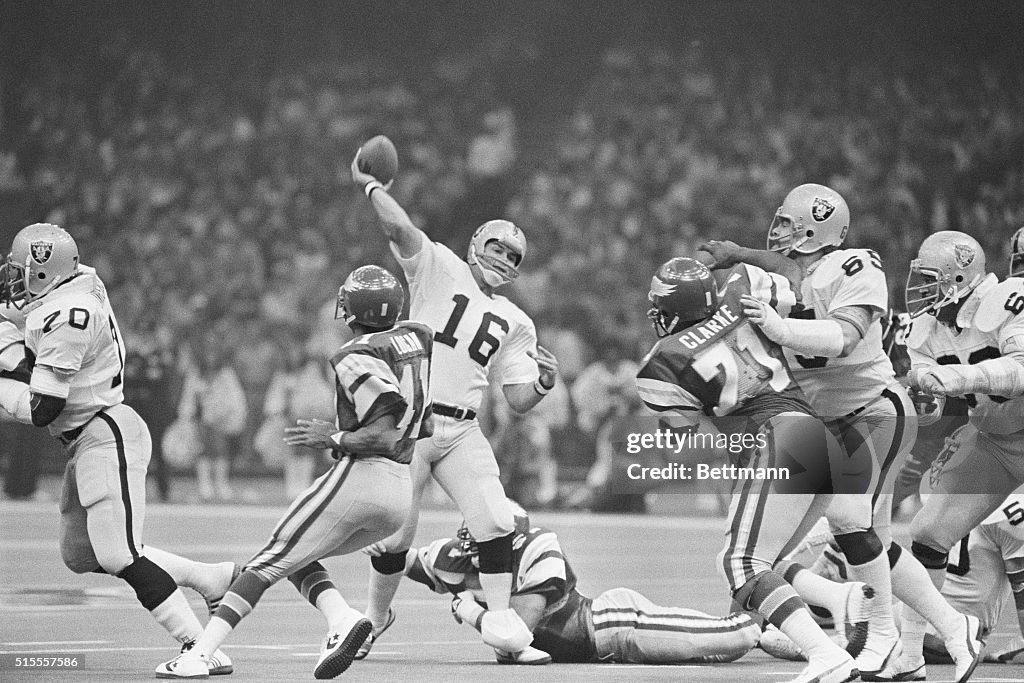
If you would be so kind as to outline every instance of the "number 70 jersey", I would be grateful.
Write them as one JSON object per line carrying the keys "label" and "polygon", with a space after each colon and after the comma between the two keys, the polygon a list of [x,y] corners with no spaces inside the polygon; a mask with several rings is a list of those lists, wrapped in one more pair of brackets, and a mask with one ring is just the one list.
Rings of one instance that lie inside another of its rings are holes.
{"label": "number 70 jersey", "polygon": [[123,378],[125,347],[104,285],[93,269],[83,266],[78,276],[49,293],[26,317],[26,350],[35,358],[30,387],[33,392],[66,399],[65,408],[49,426],[50,433],[56,435],[84,424],[100,410],[123,403]]}
{"label": "number 70 jersey", "polygon": [[773,306],[792,307],[795,297],[785,278],[746,264],[740,264],[729,271],[724,289],[719,291],[719,307],[711,318],[660,340],[644,360],[637,376],[637,391],[647,405],[655,411],[700,411],[709,416],[744,415],[760,418],[781,410],[807,410],[781,349],[742,315],[741,295],[749,294]]}
{"label": "number 70 jersey", "polygon": [[402,259],[393,247],[394,255],[406,274],[410,291],[410,319],[423,323],[434,330],[434,347],[431,377],[431,388],[435,402],[479,411],[484,391],[492,378],[502,385],[533,382],[538,376],[537,364],[527,353],[536,351],[537,339],[534,324],[522,310],[500,295],[489,297],[481,291],[467,263],[446,247],[431,241],[423,234],[420,251],[409,259]]}

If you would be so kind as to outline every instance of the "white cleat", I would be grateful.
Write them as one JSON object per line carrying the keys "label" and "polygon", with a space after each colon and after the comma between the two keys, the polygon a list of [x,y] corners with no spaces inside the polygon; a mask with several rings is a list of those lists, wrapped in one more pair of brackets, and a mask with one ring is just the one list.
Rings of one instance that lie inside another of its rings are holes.
{"label": "white cleat", "polygon": [[836,641],[839,646],[848,650],[853,657],[857,656],[863,648],[868,635],[871,606],[871,600],[874,596],[874,589],[862,582],[848,582],[841,587],[846,593],[840,609],[833,614],[835,631],[837,636]]}
{"label": "white cleat", "polygon": [[796,643],[774,626],[770,625],[762,634],[756,647],[764,651],[772,657],[789,661],[807,661],[806,655]]}
{"label": "white cleat", "polygon": [[367,656],[378,638],[395,622],[396,616],[393,608],[389,608],[386,623],[379,629],[373,629],[359,648],[354,656],[354,660],[362,660]]}
{"label": "white cleat", "polygon": [[204,679],[210,676],[210,664],[208,659],[196,653],[186,651],[173,659],[161,664],[155,669],[156,678],[191,679]]}
{"label": "white cleat", "polygon": [[859,676],[859,672],[852,658],[847,655],[844,659],[836,661],[812,662],[795,678],[786,683],[845,683],[856,680]]}
{"label": "white cleat", "polygon": [[233,674],[233,665],[231,660],[222,650],[218,649],[208,658],[209,674],[212,676]]}
{"label": "white cleat", "polygon": [[980,638],[980,623],[977,617],[970,615],[962,615],[962,619],[953,636],[945,640],[946,648],[955,663],[955,683],[964,683],[968,681],[982,657],[983,644]]}
{"label": "white cleat", "polygon": [[342,629],[329,631],[323,642],[320,655],[314,673],[315,679],[333,679],[348,669],[355,657],[356,652],[372,632],[373,628],[370,621],[360,615],[347,630]]}
{"label": "white cleat", "polygon": [[904,655],[893,663],[874,680],[881,681],[922,681],[927,680],[927,674],[925,666],[925,661],[921,659],[913,661]]}
{"label": "white cleat", "polygon": [[508,652],[499,649],[495,649],[496,660],[499,664],[510,665],[542,665],[549,664],[552,660],[551,656],[547,653],[529,646],[521,651],[513,653]]}

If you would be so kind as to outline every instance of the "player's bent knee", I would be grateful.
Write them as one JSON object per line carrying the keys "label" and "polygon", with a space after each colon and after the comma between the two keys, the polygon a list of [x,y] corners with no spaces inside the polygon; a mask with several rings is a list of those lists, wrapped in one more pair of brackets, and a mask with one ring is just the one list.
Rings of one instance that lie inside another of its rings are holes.
{"label": "player's bent knee", "polygon": [[385,575],[393,575],[404,571],[408,552],[408,550],[399,552],[386,552],[378,556],[371,557],[371,564],[374,570]]}
{"label": "player's bent knee", "polygon": [[849,564],[853,566],[863,565],[882,555],[883,548],[880,540],[874,530],[867,530],[835,535],[835,540],[846,557]]}
{"label": "player's bent knee", "polygon": [[63,563],[68,569],[77,574],[81,574],[93,572],[101,568],[101,566],[91,551],[87,553],[68,553],[62,552]]}
{"label": "player's bent knee", "polygon": [[912,520],[910,527],[910,536],[913,542],[912,551],[916,558],[918,554],[914,547],[918,545],[946,553],[958,539],[949,538],[950,534],[935,520],[927,518],[922,519],[920,514]]}
{"label": "player's bent knee", "polygon": [[948,563],[948,552],[940,550],[925,544],[914,541],[911,546],[911,551],[914,557],[927,569],[936,569],[945,570]]}
{"label": "player's bent knee", "polygon": [[117,575],[128,583],[135,590],[138,601],[147,609],[151,611],[161,604],[177,590],[177,585],[167,572],[144,556],[140,557],[120,571]]}

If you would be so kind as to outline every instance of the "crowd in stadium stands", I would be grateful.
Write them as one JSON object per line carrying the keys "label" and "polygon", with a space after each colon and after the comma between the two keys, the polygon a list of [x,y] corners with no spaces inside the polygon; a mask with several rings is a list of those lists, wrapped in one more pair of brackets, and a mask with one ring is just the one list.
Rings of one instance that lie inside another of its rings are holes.
{"label": "crowd in stadium stands", "polygon": [[[580,476],[592,462],[597,429],[608,415],[632,410],[630,360],[638,360],[654,338],[644,317],[649,275],[670,254],[689,254],[707,237],[760,246],[775,208],[791,185],[808,181],[827,183],[843,194],[852,208],[851,243],[878,249],[886,263],[895,302],[900,302],[907,263],[923,236],[934,229],[960,229],[977,236],[995,264],[1004,259],[1008,234],[1024,223],[1024,85],[1021,73],[976,62],[869,59],[839,67],[707,53],[701,45],[615,47],[602,52],[561,120],[547,122],[548,130],[523,131],[494,74],[521,65],[516,48],[494,41],[405,68],[397,80],[383,62],[275,64],[273,68],[246,67],[243,59],[184,64],[114,40],[99,63],[57,64],[14,86],[18,109],[3,123],[11,144],[0,157],[0,186],[26,196],[37,218],[61,224],[77,238],[85,262],[98,268],[109,287],[129,348],[139,355],[137,399],[157,433],[174,421],[184,381],[213,345],[235,372],[249,405],[235,469],[260,465],[251,439],[265,420],[288,411],[265,408],[268,386],[297,348],[322,359],[340,342],[333,314],[338,277],[366,261],[394,266],[362,197],[346,181],[348,164],[358,143],[379,132],[392,137],[401,155],[400,176],[392,191],[428,233],[462,252],[483,197],[503,199],[495,210],[521,225],[530,241],[523,275],[510,295],[537,319],[541,340],[561,359],[567,417],[530,422],[531,443],[546,444],[552,459]],[[556,502],[542,465],[542,501]],[[546,141],[541,151],[522,144],[528,134]]]}

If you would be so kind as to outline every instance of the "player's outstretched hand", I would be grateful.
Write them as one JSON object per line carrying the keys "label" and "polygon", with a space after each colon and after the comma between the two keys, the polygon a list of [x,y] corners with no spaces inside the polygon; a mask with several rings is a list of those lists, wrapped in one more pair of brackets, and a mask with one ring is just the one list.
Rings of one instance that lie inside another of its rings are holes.
{"label": "player's outstretched hand", "polygon": [[697,258],[711,269],[722,269],[729,268],[737,264],[740,260],[741,248],[734,242],[727,240],[723,241],[713,240],[709,240],[698,246],[698,252],[704,252],[711,256],[711,264],[708,264],[708,258]]}
{"label": "player's outstretched hand", "polygon": [[[361,146],[357,151],[350,166],[353,181],[364,189],[369,182],[378,182],[374,176],[359,169],[359,160],[362,149]],[[381,186],[386,192],[392,185],[394,181],[393,179]]]}
{"label": "player's outstretched hand", "polygon": [[551,352],[538,344],[536,353],[528,351],[526,354],[537,362],[539,373],[539,381],[542,387],[549,389],[553,388],[557,380],[559,363],[555,355]]}
{"label": "player's outstretched hand", "polygon": [[786,329],[784,320],[774,309],[758,299],[749,295],[741,295],[741,301],[744,316],[760,327],[765,334],[772,340],[779,344],[784,337]]}
{"label": "player's outstretched hand", "polygon": [[334,444],[330,436],[337,431],[333,423],[316,419],[310,420],[298,419],[295,427],[286,427],[284,441],[287,445],[308,447],[316,449],[331,449]]}
{"label": "player's outstretched hand", "polygon": [[907,375],[907,381],[910,388],[916,390],[936,396],[956,395],[955,392],[951,392],[949,386],[954,383],[955,376],[942,366],[931,366],[927,367],[911,368]]}

